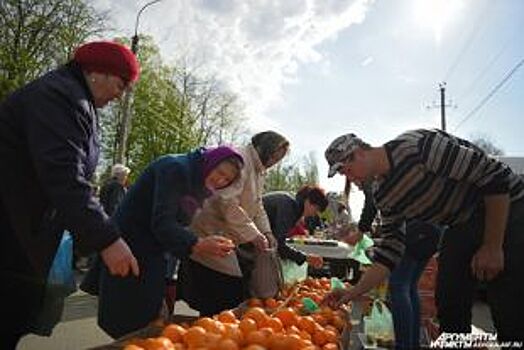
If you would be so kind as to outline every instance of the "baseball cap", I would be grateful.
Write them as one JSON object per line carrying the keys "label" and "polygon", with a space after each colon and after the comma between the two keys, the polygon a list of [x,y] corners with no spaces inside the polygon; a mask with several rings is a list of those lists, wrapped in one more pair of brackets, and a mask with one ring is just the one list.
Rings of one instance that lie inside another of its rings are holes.
{"label": "baseball cap", "polygon": [[329,145],[325,152],[325,157],[329,165],[328,177],[332,177],[344,166],[344,162],[348,159],[355,149],[359,147],[363,144],[363,141],[354,134],[350,133],[338,137]]}

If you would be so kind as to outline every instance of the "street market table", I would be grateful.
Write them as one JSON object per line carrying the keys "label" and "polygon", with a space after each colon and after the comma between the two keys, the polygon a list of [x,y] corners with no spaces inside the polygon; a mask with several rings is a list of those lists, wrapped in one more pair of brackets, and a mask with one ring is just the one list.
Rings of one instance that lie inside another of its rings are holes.
{"label": "street market table", "polygon": [[347,279],[353,281],[360,276],[359,263],[350,258],[353,251],[353,247],[344,242],[330,239],[323,239],[312,237],[294,237],[286,239],[286,242],[289,246],[302,252],[305,254],[315,254],[321,256],[327,264],[328,269],[331,276],[335,276],[342,279]]}

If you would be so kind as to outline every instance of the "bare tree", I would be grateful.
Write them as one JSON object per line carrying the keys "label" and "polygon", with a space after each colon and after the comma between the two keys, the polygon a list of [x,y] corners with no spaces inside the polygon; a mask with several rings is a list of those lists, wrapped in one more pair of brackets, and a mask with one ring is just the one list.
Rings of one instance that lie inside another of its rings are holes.
{"label": "bare tree", "polygon": [[504,151],[495,145],[494,143],[489,136],[485,135],[478,134],[473,137],[471,142],[483,150],[487,153],[491,155],[497,156],[504,155]]}

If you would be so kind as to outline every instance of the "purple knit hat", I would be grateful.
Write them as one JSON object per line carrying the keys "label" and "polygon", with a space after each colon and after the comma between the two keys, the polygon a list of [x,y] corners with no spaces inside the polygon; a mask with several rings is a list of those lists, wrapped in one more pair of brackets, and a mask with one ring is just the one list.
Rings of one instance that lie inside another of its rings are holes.
{"label": "purple knit hat", "polygon": [[217,146],[219,147],[209,148],[205,149],[203,153],[204,162],[203,163],[203,178],[205,179],[214,168],[223,161],[230,157],[234,157],[238,159],[243,165],[245,163],[241,154],[231,146]]}

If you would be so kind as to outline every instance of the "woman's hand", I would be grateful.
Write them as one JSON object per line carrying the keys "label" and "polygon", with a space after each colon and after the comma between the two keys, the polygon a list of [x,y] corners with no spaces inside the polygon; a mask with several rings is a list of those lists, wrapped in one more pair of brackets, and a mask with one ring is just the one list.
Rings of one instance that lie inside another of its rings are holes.
{"label": "woman's hand", "polygon": [[192,253],[203,255],[207,255],[223,257],[231,253],[235,247],[235,245],[232,240],[229,239],[222,236],[212,235],[214,236],[209,236],[199,239],[192,249]]}
{"label": "woman's hand", "polygon": [[261,233],[257,235],[256,238],[249,242],[253,243],[257,251],[261,252],[265,251],[269,249],[269,243],[267,238],[263,233],[262,235]]}
{"label": "woman's hand", "polygon": [[139,274],[139,269],[137,261],[126,242],[121,238],[118,239],[99,253],[112,275],[118,275],[124,277],[128,275],[130,271],[137,277]]}

